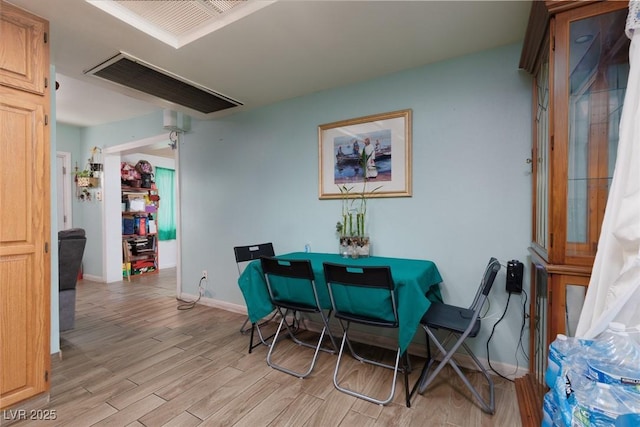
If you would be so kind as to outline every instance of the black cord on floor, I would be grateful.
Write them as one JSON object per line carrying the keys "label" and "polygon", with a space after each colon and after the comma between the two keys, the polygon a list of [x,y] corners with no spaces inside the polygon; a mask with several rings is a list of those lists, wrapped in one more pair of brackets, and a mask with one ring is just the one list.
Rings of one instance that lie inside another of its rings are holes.
{"label": "black cord on floor", "polygon": [[507,312],[508,307],[510,302],[511,292],[509,292],[507,301],[503,312],[501,316],[498,320],[493,326],[491,333],[486,343],[487,357],[488,364],[490,369],[502,378],[511,382],[515,381],[511,379],[502,374],[492,367],[490,359],[489,344],[492,337],[495,331],[496,327],[504,318]]}
{"label": "black cord on floor", "polygon": [[181,299],[177,297],[176,299],[181,303],[177,307],[178,310],[188,310],[194,308],[201,298],[203,292],[201,290],[202,282],[206,279],[203,275],[200,280],[198,286],[198,295],[197,299],[193,301],[189,301]]}

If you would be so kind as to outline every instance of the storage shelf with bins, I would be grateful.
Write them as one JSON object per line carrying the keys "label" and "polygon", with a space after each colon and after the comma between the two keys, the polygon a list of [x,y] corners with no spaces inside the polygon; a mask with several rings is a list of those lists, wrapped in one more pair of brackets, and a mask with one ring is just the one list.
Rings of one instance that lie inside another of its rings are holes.
{"label": "storage shelf with bins", "polygon": [[122,198],[122,230],[123,252],[123,276],[127,277],[155,273],[159,270],[158,256],[157,213],[159,205],[159,197],[156,189],[122,186],[121,190]]}
{"label": "storage shelf with bins", "polygon": [[515,380],[523,425],[540,425],[542,399],[546,389],[544,379],[549,345],[558,333],[574,336],[590,278],[616,157],[619,124],[629,71],[629,41],[624,32],[628,6],[626,1],[589,1],[575,2],[553,1],[533,1],[532,8],[519,66],[533,75],[533,142],[532,146],[533,200],[531,260],[529,375]]}

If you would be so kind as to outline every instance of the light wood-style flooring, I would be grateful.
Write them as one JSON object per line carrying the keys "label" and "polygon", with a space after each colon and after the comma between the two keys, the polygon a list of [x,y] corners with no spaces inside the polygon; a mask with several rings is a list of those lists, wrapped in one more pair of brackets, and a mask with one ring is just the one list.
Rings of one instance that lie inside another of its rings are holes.
{"label": "light wood-style flooring", "polygon": [[[413,397],[411,409],[404,406],[403,379],[399,374],[394,402],[384,407],[338,392],[331,383],[336,356],[322,352],[311,376],[302,380],[267,367],[266,360],[267,347],[262,346],[247,354],[248,336],[238,333],[245,316],[200,305],[190,310],[178,310],[175,295],[175,270],[171,269],[143,277],[134,277],[131,282],[108,284],[80,281],[77,288],[77,315],[75,329],[61,333],[62,357],[53,359],[50,409],[56,411],[56,421],[18,421],[17,426],[259,426],[521,426],[514,384],[496,377],[496,415],[483,414],[453,370],[442,371],[439,380],[423,394]],[[346,382],[353,387],[364,387],[366,391],[379,390],[379,398],[386,394],[391,372],[359,363],[347,356],[344,366],[353,369]],[[301,353],[309,357],[311,350],[297,347],[287,340],[282,342],[282,363],[293,363]],[[423,365],[422,359],[412,356],[411,386]],[[376,355],[390,359],[392,355],[388,350],[379,350]],[[472,380],[480,384],[481,374],[470,373]]]}

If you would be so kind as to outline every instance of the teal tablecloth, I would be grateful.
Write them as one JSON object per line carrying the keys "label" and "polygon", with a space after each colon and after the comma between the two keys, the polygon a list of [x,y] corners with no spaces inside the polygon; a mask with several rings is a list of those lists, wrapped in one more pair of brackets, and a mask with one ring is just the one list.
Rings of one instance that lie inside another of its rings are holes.
{"label": "teal tablecloth", "polygon": [[[297,252],[277,256],[278,258],[295,260],[306,259],[310,260],[314,272],[320,300],[323,307],[329,309],[331,306],[323,270],[323,262],[329,262],[357,266],[390,266],[396,289],[396,297],[399,320],[398,340],[401,351],[405,351],[412,340],[419,326],[419,321],[430,306],[432,300],[441,300],[439,285],[442,280],[436,265],[432,261],[379,257],[372,257],[353,259],[334,254]],[[237,281],[245,299],[250,320],[255,323],[272,312],[274,308],[271,303],[259,260],[249,263]]]}

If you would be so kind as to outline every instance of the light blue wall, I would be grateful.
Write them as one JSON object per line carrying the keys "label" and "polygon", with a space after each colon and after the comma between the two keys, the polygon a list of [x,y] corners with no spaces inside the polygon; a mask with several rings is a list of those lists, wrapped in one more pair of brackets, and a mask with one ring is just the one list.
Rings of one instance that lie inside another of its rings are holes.
{"label": "light blue wall", "polygon": [[[369,228],[375,255],[429,259],[435,261],[443,277],[443,297],[450,303],[468,305],[490,256],[496,256],[504,263],[513,258],[525,262],[530,239],[531,179],[526,161],[531,152],[531,77],[517,70],[521,45],[513,45],[275,104],[267,107],[213,121],[192,121],[192,132],[185,134],[180,150],[182,229],[182,282],[184,291],[195,295],[201,270],[209,270],[210,284],[206,292],[209,297],[243,305],[243,298],[236,282],[237,274],[231,247],[272,240],[278,253],[302,251],[307,241],[315,252],[336,252],[335,222],[339,219],[340,200],[318,200],[318,124],[408,108],[413,109],[413,197],[376,199],[369,201]],[[491,342],[492,359],[514,364],[522,317],[520,299],[515,297]],[[487,324],[492,326],[505,308],[506,296],[503,270],[498,277]],[[475,344],[480,355],[486,354],[484,347],[491,328],[487,326]]]}
{"label": "light blue wall", "polygon": [[[308,241],[315,252],[336,252],[335,222],[339,219],[340,200],[318,200],[318,124],[409,108],[413,110],[413,198],[372,199],[369,203],[369,228],[375,255],[429,259],[436,263],[444,279],[442,294],[449,303],[468,305],[490,255],[505,263],[512,258],[527,262],[531,215],[531,176],[526,162],[531,150],[531,76],[517,70],[521,45],[513,45],[407,71],[374,80],[326,91],[211,121],[192,120],[192,130],[183,136],[179,149],[182,228],[182,286],[185,293],[195,294],[202,269],[209,271],[208,297],[238,304],[245,304],[237,283],[237,275],[232,246],[272,240],[278,253],[302,250]],[[135,120],[82,129],[83,153],[95,146],[106,147],[163,133],[161,112]],[[491,342],[491,360],[526,365],[515,357],[522,318],[522,301],[514,297]],[[101,275],[102,241],[100,218],[99,204],[83,204],[83,216],[89,239],[84,271]],[[486,357],[485,344],[492,326],[505,309],[504,270],[498,276],[485,329],[474,345],[478,355]],[[528,289],[527,271],[524,289]]]}

